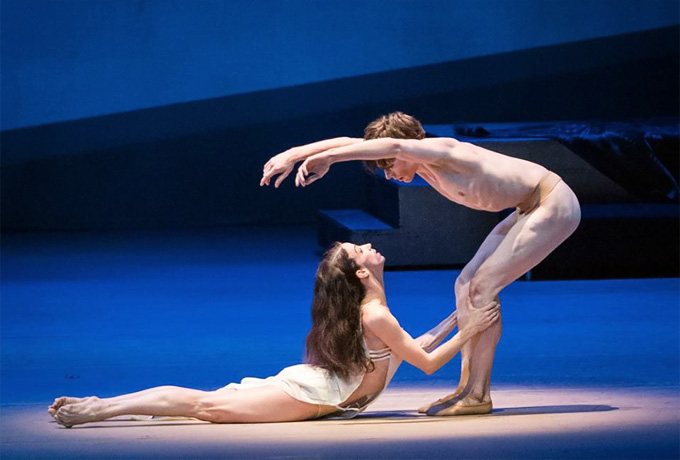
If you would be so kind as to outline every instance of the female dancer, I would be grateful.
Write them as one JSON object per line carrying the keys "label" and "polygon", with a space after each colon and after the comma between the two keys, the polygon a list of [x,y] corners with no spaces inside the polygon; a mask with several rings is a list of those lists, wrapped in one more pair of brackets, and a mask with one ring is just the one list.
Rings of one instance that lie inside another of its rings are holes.
{"label": "female dancer", "polygon": [[403,359],[430,375],[456,355],[468,340],[497,321],[501,315],[497,302],[471,312],[469,322],[453,338],[436,348],[458,323],[455,311],[434,329],[415,340],[404,331],[387,307],[383,277],[384,257],[369,244],[358,246],[351,243],[335,243],[326,254],[317,269],[312,307],[312,327],[306,339],[306,364],[287,367],[275,376],[264,379],[246,378],[239,384],[233,383],[215,391],[204,391],[171,386],[162,386],[112,398],[87,397],[83,398],[59,397],[47,411],[61,424],[67,427],[123,415],[182,416],[218,423],[246,423],[299,421],[331,415],[350,418],[367,407],[385,388]]}

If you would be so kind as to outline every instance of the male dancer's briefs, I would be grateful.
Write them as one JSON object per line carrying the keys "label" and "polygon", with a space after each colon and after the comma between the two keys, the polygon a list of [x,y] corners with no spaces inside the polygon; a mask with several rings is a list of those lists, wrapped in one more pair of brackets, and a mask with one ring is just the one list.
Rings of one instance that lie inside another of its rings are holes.
{"label": "male dancer's briefs", "polygon": [[537,186],[527,198],[517,205],[518,210],[520,215],[525,215],[531,212],[537,208],[547,196],[556,186],[562,180],[560,176],[552,172],[548,172],[539,182]]}

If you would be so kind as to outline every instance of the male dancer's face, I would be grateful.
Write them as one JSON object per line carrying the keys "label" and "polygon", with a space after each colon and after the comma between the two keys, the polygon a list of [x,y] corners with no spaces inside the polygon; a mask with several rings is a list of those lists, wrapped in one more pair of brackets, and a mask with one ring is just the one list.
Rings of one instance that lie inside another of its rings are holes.
{"label": "male dancer's face", "polygon": [[414,163],[398,159],[395,160],[391,167],[384,169],[386,179],[393,179],[404,182],[408,183],[412,181],[416,172],[417,172],[418,166],[416,163]]}

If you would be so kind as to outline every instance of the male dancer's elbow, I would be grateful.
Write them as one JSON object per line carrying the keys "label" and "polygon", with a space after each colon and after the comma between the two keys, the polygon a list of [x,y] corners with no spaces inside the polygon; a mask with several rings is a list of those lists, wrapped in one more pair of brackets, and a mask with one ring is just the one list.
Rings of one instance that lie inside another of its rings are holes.
{"label": "male dancer's elbow", "polygon": [[404,160],[403,154],[406,150],[406,146],[404,144],[404,139],[390,139],[389,150],[394,158]]}
{"label": "male dancer's elbow", "polygon": [[381,150],[385,151],[391,158],[400,158],[400,156],[404,150],[404,139],[391,138],[387,138],[381,138],[373,140],[379,142],[381,146]]}

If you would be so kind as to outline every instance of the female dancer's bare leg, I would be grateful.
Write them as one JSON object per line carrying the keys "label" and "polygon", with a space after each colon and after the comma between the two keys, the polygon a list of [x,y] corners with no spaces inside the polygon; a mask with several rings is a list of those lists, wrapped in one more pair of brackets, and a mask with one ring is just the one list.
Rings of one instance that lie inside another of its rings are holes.
{"label": "female dancer's bare leg", "polygon": [[329,411],[329,407],[306,403],[295,399],[279,388],[271,386],[241,390],[230,390],[204,391],[172,386],[162,386],[135,393],[109,398],[89,397],[70,404],[64,403],[56,410],[54,417],[61,424],[67,427],[84,423],[99,421],[122,415],[180,416],[193,418],[216,423],[249,423],[299,421],[317,417]]}

